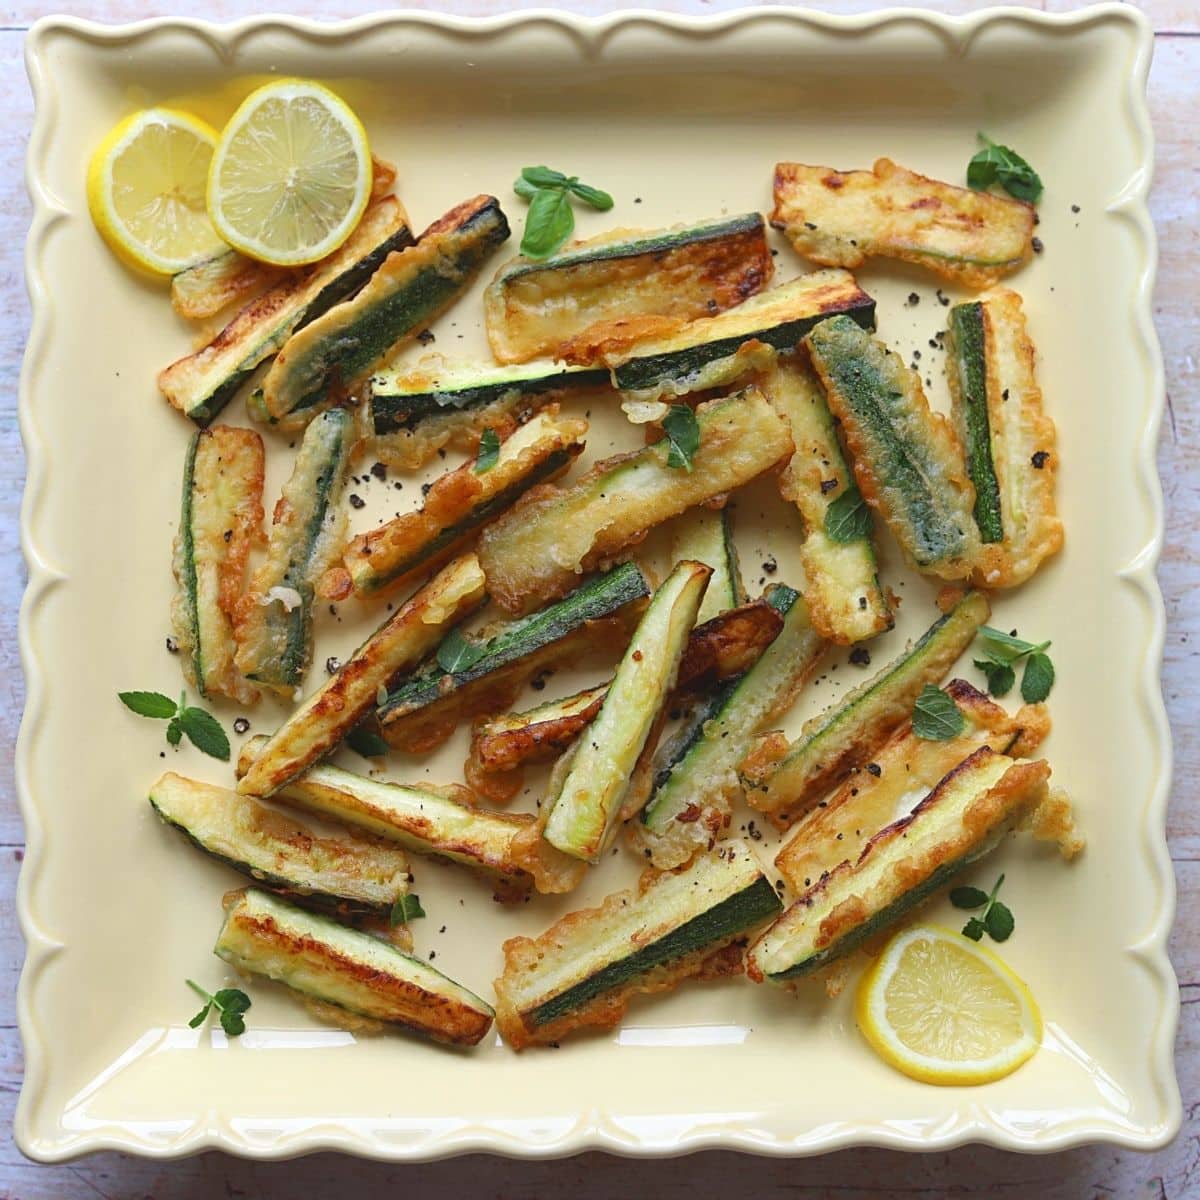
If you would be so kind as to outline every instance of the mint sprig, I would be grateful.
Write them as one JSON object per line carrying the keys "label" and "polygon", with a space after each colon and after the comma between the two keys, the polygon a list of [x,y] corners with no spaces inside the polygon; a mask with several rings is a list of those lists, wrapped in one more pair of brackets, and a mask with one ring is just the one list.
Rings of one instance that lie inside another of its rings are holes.
{"label": "mint sprig", "polygon": [[245,1032],[244,1014],[251,1006],[251,1000],[242,990],[235,988],[220,989],[215,993],[211,993],[190,979],[186,979],[185,983],[205,1001],[204,1006],[189,1022],[190,1028],[196,1028],[203,1024],[213,1010],[217,1011],[222,1028],[229,1037],[236,1037]]}
{"label": "mint sprig", "polygon": [[138,715],[149,718],[167,720],[166,739],[171,746],[178,746],[185,735],[202,753],[223,761],[230,759],[230,744],[224,729],[216,719],[204,709],[188,705],[186,691],[182,692],[178,702],[160,693],[147,691],[125,691],[118,693],[118,697],[125,706]]}
{"label": "mint sprig", "polygon": [[920,739],[934,741],[947,741],[961,734],[965,727],[965,718],[953,699],[945,692],[928,683],[916,699],[911,721],[913,731]]}
{"label": "mint sprig", "polygon": [[698,422],[693,410],[687,404],[677,404],[671,406],[663,422],[663,428],[669,443],[667,466],[674,468],[682,468],[690,473],[693,468],[693,458],[700,446],[701,436]]}
{"label": "mint sprig", "polygon": [[577,176],[570,176],[543,165],[524,167],[513,186],[516,194],[530,203],[520,249],[522,254],[537,259],[548,257],[562,246],[574,231],[574,216],[570,198],[575,197],[598,211],[607,211],[613,207],[613,197],[605,191],[582,183]]}
{"label": "mint sprig", "polygon": [[1005,877],[1002,873],[990,893],[985,893],[979,888],[968,886],[957,887],[950,892],[949,899],[956,908],[967,910],[983,909],[980,915],[969,918],[962,930],[963,935],[975,941],[981,940],[985,931],[996,942],[1006,941],[1014,931],[1015,921],[1010,909],[996,898]]}
{"label": "mint sprig", "polygon": [[1016,664],[1024,660],[1020,691],[1026,703],[1045,701],[1055,682],[1055,672],[1052,661],[1045,652],[1052,642],[1032,643],[989,626],[983,626],[978,635],[986,656],[972,660],[974,665],[985,674],[988,680],[988,690],[994,697],[1002,697],[1010,691],[1016,679]]}
{"label": "mint sprig", "polygon": [[418,896],[410,894],[403,894],[395,901],[390,912],[389,923],[391,927],[404,924],[427,915],[421,904]]}

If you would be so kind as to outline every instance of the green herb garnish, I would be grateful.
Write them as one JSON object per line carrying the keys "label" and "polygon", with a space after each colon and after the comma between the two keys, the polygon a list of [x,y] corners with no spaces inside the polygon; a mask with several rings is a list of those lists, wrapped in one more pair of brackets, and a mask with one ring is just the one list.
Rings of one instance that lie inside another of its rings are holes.
{"label": "green herb garnish", "polygon": [[1054,683],[1055,675],[1053,664],[1044,651],[1051,645],[1050,641],[1035,644],[988,626],[983,626],[978,635],[986,652],[986,657],[973,660],[975,666],[987,676],[989,693],[1000,698],[1010,691],[1015,681],[1015,664],[1025,659],[1020,689],[1023,699],[1028,703],[1040,702],[1047,697]]}
{"label": "green herb garnish", "polygon": [[1005,877],[1002,873],[991,892],[987,894],[980,889],[969,886],[957,887],[950,892],[949,899],[956,908],[967,910],[984,909],[980,916],[969,918],[962,930],[963,935],[978,942],[986,931],[995,942],[1003,942],[1010,937],[1015,927],[1015,922],[1010,909],[996,898]]}
{"label": "green herb garnish", "polygon": [[1032,203],[1036,202],[1042,194],[1043,186],[1041,179],[1027,161],[1010,148],[993,142],[982,132],[977,135],[985,145],[970,161],[967,170],[967,184],[971,188],[979,191],[997,184],[1015,198]]}
{"label": "green herb garnish", "polygon": [[690,472],[693,466],[693,458],[700,445],[700,429],[694,412],[686,403],[671,406],[663,422],[663,428],[670,444],[668,453],[667,466],[675,468],[681,467]]}
{"label": "green herb garnish", "polygon": [[404,894],[397,899],[390,912],[389,922],[391,927],[407,923],[412,920],[427,916],[420,903],[417,895]]}
{"label": "green herb garnish", "polygon": [[184,735],[203,753],[223,761],[230,759],[230,743],[220,723],[204,709],[188,706],[185,691],[177,702],[160,693],[143,691],[118,692],[119,700],[134,713],[148,718],[168,720],[165,739],[173,746],[178,746]]}
{"label": "green herb garnish", "polygon": [[236,988],[224,988],[212,994],[190,979],[186,979],[187,985],[205,1001],[204,1006],[189,1022],[190,1028],[197,1028],[205,1022],[211,1011],[215,1009],[218,1013],[221,1027],[228,1036],[235,1037],[245,1032],[244,1014],[251,1006],[251,1000],[244,992]]}
{"label": "green herb garnish", "polygon": [[578,176],[569,176],[545,166],[524,167],[514,185],[514,191],[530,203],[520,249],[522,254],[532,258],[545,258],[560,248],[574,230],[574,215],[570,204],[572,195],[599,211],[607,211],[613,207],[613,198],[608,193],[580,182]]}
{"label": "green herb garnish", "polygon": [[960,735],[965,727],[965,718],[951,697],[936,687],[927,684],[916,699],[912,717],[912,729],[917,736],[925,740],[945,741]]}
{"label": "green herb garnish", "polygon": [[380,736],[364,726],[360,725],[351,730],[344,739],[345,744],[356,753],[365,758],[375,758],[387,755],[390,748],[388,743]]}
{"label": "green herb garnish", "polygon": [[856,486],[851,485],[828,506],[824,520],[824,531],[831,540],[840,544],[850,543],[869,536],[872,530],[871,512]]}
{"label": "green herb garnish", "polygon": [[451,674],[468,670],[486,654],[486,647],[475,641],[467,639],[457,630],[453,630],[441,643],[437,651],[436,660],[441,668]]}
{"label": "green herb garnish", "polygon": [[486,428],[481,435],[474,470],[476,474],[483,474],[492,468],[498,460],[501,445],[499,436],[494,428]]}

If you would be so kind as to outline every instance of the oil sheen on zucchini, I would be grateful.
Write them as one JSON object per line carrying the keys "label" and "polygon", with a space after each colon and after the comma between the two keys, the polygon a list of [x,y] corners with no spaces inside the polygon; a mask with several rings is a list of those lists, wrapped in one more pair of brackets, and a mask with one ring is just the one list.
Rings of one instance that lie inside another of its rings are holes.
{"label": "oil sheen on zucchini", "polygon": [[347,915],[388,914],[397,900],[408,892],[411,877],[406,856],[398,847],[350,832],[328,837],[251,797],[242,796],[218,786],[166,772],[153,784],[148,798],[157,815],[202,850],[272,890],[287,894],[299,903]]}
{"label": "oil sheen on zucchini", "polygon": [[882,516],[914,568],[952,581],[968,577],[979,543],[971,513],[975,493],[966,475],[960,446],[947,419],[931,411],[917,375],[899,357],[846,317],[834,317],[818,325],[806,338],[812,362],[825,388],[829,408],[838,421],[852,458],[859,491],[868,505]]}
{"label": "oil sheen on zucchini", "polygon": [[697,319],[673,335],[639,341],[611,362],[613,386],[639,399],[661,399],[732,383],[741,373],[735,360],[738,352],[749,342],[757,342],[782,352],[793,351],[811,328],[829,315],[844,314],[869,330],[874,328],[875,301],[859,288],[849,271],[829,270],[807,274],[752,297],[721,314]]}
{"label": "oil sheen on zucchini", "polygon": [[452,731],[460,716],[471,715],[475,699],[483,700],[487,712],[495,692],[513,691],[536,673],[595,639],[594,623],[612,618],[628,619],[628,610],[649,594],[649,584],[640,569],[631,562],[585,582],[568,596],[524,618],[504,623],[481,636],[464,638],[469,664],[451,670],[436,659],[400,683],[376,710],[386,738],[401,749],[434,746]]}
{"label": "oil sheen on zucchini", "polygon": [[705,507],[694,509],[677,520],[672,547],[673,560],[677,562],[687,559],[704,563],[713,570],[697,620],[698,624],[745,603],[746,595],[741,576],[736,546],[734,542],[730,510],[727,506],[715,511]]}
{"label": "oil sheen on zucchini", "polygon": [[305,432],[291,476],[276,507],[265,560],[255,573],[249,591],[240,604],[236,631],[239,647],[236,663],[246,676],[290,697],[302,680],[312,655],[312,610],[315,588],[342,543],[345,517],[339,503],[353,440],[351,415],[343,409],[332,409],[315,420]]}
{"label": "oil sheen on zucchini", "polygon": [[967,866],[991,852],[1045,797],[1050,770],[1044,761],[1018,763],[984,745],[954,769],[908,814],[873,837],[855,862],[846,861],[806,891],[752,946],[747,957],[747,972],[755,981],[787,982],[816,971],[856,949],[910,911]]}
{"label": "oil sheen on zucchini", "polygon": [[507,221],[495,197],[481,195],[454,208],[427,229],[415,245],[388,257],[353,301],[336,306],[284,345],[263,383],[263,399],[267,411],[276,418],[350,395],[365,383],[395,349],[421,331],[459,297],[472,282],[488,256],[510,236]]}
{"label": "oil sheen on zucchini", "polygon": [[780,494],[797,506],[805,535],[799,553],[805,581],[805,599],[814,628],[827,640],[844,645],[866,640],[892,627],[894,620],[889,602],[880,584],[871,531],[848,539],[843,533],[834,538],[827,528],[831,508],[854,482],[843,455],[821,385],[806,364],[796,357],[781,358],[761,386],[789,426],[796,451],[779,477]]}
{"label": "oil sheen on zucchini", "polygon": [[786,427],[759,390],[752,387],[734,396],[711,401],[695,410],[701,439],[690,469],[670,465],[670,442],[666,438],[643,449],[601,460],[565,490],[548,488],[526,497],[485,531],[478,550],[492,598],[509,612],[519,613],[566,592],[583,572],[616,553],[650,528],[697,505],[743,485],[791,455],[793,445]]}
{"label": "oil sheen on zucchini", "polygon": [[535,485],[553,480],[566,471],[582,451],[588,426],[584,419],[559,417],[556,410],[538,414],[502,440],[495,463],[481,473],[474,459],[436,479],[426,492],[422,509],[402,515],[369,532],[353,538],[342,553],[343,567],[333,569],[326,577],[323,594],[341,600],[352,590],[361,599],[435,568],[463,546],[483,527]]}
{"label": "oil sheen on zucchini", "polygon": [[568,343],[593,327],[649,316],[687,321],[727,309],[762,290],[774,271],[761,214],[751,213],[657,231],[617,231],[599,238],[573,243],[544,260],[517,258],[503,265],[485,293],[485,313],[488,337],[497,360],[502,363],[522,362],[540,356],[562,358]]}
{"label": "oil sheen on zucchini", "polygon": [[1056,429],[1044,412],[1034,369],[1035,350],[1027,332],[1021,299],[1016,293],[1000,289],[977,301],[956,305],[950,312],[946,364],[956,426],[966,454],[967,469],[976,490],[974,516],[982,544],[971,580],[984,587],[1015,586],[1033,575],[1044,559],[1062,547],[1063,531],[1055,509],[1054,489]]}
{"label": "oil sheen on zucchini", "polygon": [[556,775],[542,808],[549,811],[543,835],[552,846],[576,858],[595,863],[606,848],[630,790],[637,785],[639,762],[645,753],[652,753],[664,710],[676,681],[678,669],[712,569],[686,560],[678,564],[655,593],[634,634],[598,712],[568,755],[567,765]]}
{"label": "oil sheen on zucchini", "polygon": [[865,765],[894,729],[909,719],[917,696],[927,684],[939,684],[988,618],[991,609],[985,594],[971,591],[924,633],[919,640],[869,680],[842,696],[837,703],[804,724],[797,739],[780,752],[769,738],[748,755],[742,769],[750,805],[784,824],[802,814],[850,768]]}
{"label": "oil sheen on zucchini", "polygon": [[302,909],[259,889],[248,888],[230,901],[213,953],[239,970],[264,975],[318,1001],[337,1006],[367,1018],[402,1027],[446,1044],[476,1045],[490,1029],[494,1013],[486,1002],[416,957],[403,952],[383,940]]}
{"label": "oil sheen on zucchini", "polygon": [[826,266],[857,267],[868,258],[877,256],[908,261],[975,288],[989,285],[1031,259],[1035,209],[1025,202],[988,192],[954,186],[917,174],[881,157],[870,171],[837,171],[832,168],[780,162],[775,168],[773,226],[783,231],[800,255]]}
{"label": "oil sheen on zucchini", "polygon": [[786,585],[772,585],[766,599],[784,615],[783,629],[746,673],[716,689],[683,726],[656,763],[654,791],[641,816],[641,830],[634,826],[637,844],[644,849],[655,867],[671,869],[687,861],[699,850],[709,848],[729,824],[733,801],[743,793],[737,770],[755,732],[786,709],[814,669],[826,645],[812,627],[803,598]]}
{"label": "oil sheen on zucchini", "polygon": [[404,209],[391,197],[369,209],[352,235],[339,250],[310,269],[286,277],[245,306],[209,345],[169,366],[157,377],[160,389],[171,404],[200,425],[208,425],[259,366],[281,350],[291,336],[358,291],[390,254],[413,244]]}
{"label": "oil sheen on zucchini", "polygon": [[400,674],[418,664],[454,626],[480,607],[486,600],[484,579],[475,556],[467,554],[445,566],[435,577],[403,603],[314,694],[289,716],[270,738],[254,763],[238,783],[238,792],[266,797],[327,755],[375,708],[380,688],[393,683]]}
{"label": "oil sheen on zucchini", "polygon": [[[541,840],[534,815],[498,813],[465,802],[471,794],[464,788],[435,789],[432,785],[412,786],[379,781],[328,765],[318,765],[282,787],[279,799],[322,817],[400,845],[416,853],[438,857],[486,873],[496,881],[517,888],[535,887],[540,892],[569,892],[582,878],[581,865],[553,850]],[[266,738],[256,737],[244,744],[239,757],[238,774],[245,778],[268,743]]]}
{"label": "oil sheen on zucchini", "polygon": [[587,1027],[611,1028],[620,1022],[632,997],[672,989],[687,978],[738,974],[742,968],[739,939],[778,913],[780,902],[745,841],[724,842],[718,851],[699,857],[685,872],[646,872],[636,888],[611,895],[597,907],[567,914],[537,938],[515,937],[504,943],[504,970],[495,982],[497,1023],[506,1042],[515,1050],[552,1042]]}
{"label": "oil sheen on zucchini", "polygon": [[258,691],[246,681],[235,663],[234,613],[244,587],[246,565],[251,545],[261,536],[263,510],[264,448],[257,432],[218,425],[193,436],[185,460],[180,522],[174,545],[173,567],[178,589],[172,605],[172,619],[185,678],[205,698],[220,694],[246,704],[258,699]]}

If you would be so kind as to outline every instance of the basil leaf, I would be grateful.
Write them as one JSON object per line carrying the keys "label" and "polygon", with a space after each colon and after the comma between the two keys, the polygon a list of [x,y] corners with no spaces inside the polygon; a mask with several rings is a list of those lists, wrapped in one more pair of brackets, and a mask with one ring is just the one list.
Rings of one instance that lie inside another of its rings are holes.
{"label": "basil leaf", "polygon": [[562,188],[543,188],[538,191],[531,200],[520,249],[522,254],[532,258],[544,258],[555,252],[568,239],[574,228],[574,218],[567,191]]}
{"label": "basil leaf", "polygon": [[127,691],[118,693],[118,697],[125,706],[138,715],[158,719],[167,719],[175,716],[177,709],[176,702],[163,694],[150,691]]}
{"label": "basil leaf", "polygon": [[539,189],[536,185],[532,184],[521,175],[514,181],[513,188],[514,192],[520,197],[527,200],[532,200],[534,196],[538,193]]}
{"label": "basil leaf", "polygon": [[672,405],[663,422],[663,427],[669,442],[667,465],[673,468],[683,467],[688,473],[692,470],[694,456],[700,445],[700,430],[695,414],[691,408],[685,404]]}
{"label": "basil leaf", "polygon": [[927,683],[916,700],[912,717],[912,729],[917,736],[925,740],[946,741],[959,735],[965,727],[965,719],[953,700],[946,693]]}
{"label": "basil leaf", "polygon": [[483,474],[492,468],[498,460],[501,445],[499,437],[494,428],[486,428],[481,434],[474,472],[478,474]]}
{"label": "basil leaf", "polygon": [[1035,652],[1027,660],[1021,682],[1021,696],[1028,703],[1035,703],[1046,699],[1055,681],[1055,674],[1052,662],[1045,653]]}
{"label": "basil leaf", "polygon": [[537,189],[546,188],[561,188],[567,186],[570,181],[566,175],[558,171],[541,165],[522,168],[520,178]]}
{"label": "basil leaf", "polygon": [[969,910],[982,907],[988,903],[989,897],[987,893],[978,888],[970,886],[961,886],[953,889],[949,894],[949,898],[952,904],[957,908]]}
{"label": "basil leaf", "polygon": [[871,513],[856,486],[851,485],[829,505],[825,513],[824,531],[831,540],[840,544],[846,544],[869,536],[872,531]]}
{"label": "basil leaf", "polygon": [[1034,204],[1043,193],[1043,184],[1037,173],[1026,160],[1010,148],[993,142],[981,132],[978,137],[986,146],[969,161],[967,172],[967,185],[977,191],[997,184],[1015,198]]}
{"label": "basil leaf", "polygon": [[999,901],[993,901],[984,918],[984,924],[989,935],[997,942],[1003,942],[1010,937],[1015,927],[1015,923],[1012,913],[1004,903]]}
{"label": "basil leaf", "polygon": [[569,190],[575,195],[595,209],[602,211],[609,211],[613,206],[614,202],[613,198],[609,193],[582,183],[573,178],[568,184]]}
{"label": "basil leaf", "polygon": [[228,761],[230,756],[230,744],[227,736],[218,721],[205,710],[189,706],[179,714],[179,723],[182,730],[197,749],[210,756],[223,761]]}
{"label": "basil leaf", "polygon": [[479,643],[466,638],[457,630],[452,630],[450,634],[442,641],[438,648],[436,659],[441,668],[451,674],[466,671],[482,658],[486,651],[485,647]]}
{"label": "basil leaf", "polygon": [[390,913],[389,922],[392,927],[427,916],[420,903],[418,895],[404,894],[399,897],[393,905]]}
{"label": "basil leaf", "polygon": [[351,730],[344,739],[345,744],[356,753],[365,758],[374,758],[386,756],[390,748],[388,743],[381,737],[369,729],[360,725]]}

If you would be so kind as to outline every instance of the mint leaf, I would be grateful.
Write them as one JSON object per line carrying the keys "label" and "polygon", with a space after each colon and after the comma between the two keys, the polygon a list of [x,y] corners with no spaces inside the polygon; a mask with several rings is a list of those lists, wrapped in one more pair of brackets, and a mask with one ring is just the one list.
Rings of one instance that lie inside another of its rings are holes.
{"label": "mint leaf", "polygon": [[677,404],[671,406],[663,422],[663,428],[669,442],[667,465],[673,468],[681,467],[690,473],[693,468],[693,459],[700,445],[700,431],[697,419],[692,409],[687,404]]}
{"label": "mint leaf", "polygon": [[979,139],[985,143],[984,148],[974,155],[968,164],[967,175],[968,186],[977,191],[997,184],[1015,198],[1034,204],[1043,193],[1043,184],[1037,173],[1026,160],[1010,148],[993,142],[984,133],[979,133]]}
{"label": "mint leaf", "polygon": [[932,685],[925,685],[915,703],[912,718],[912,729],[917,736],[925,740],[946,741],[959,735],[965,727],[965,718],[949,695]]}
{"label": "mint leaf", "polygon": [[1015,671],[1010,665],[989,659],[975,659],[972,663],[987,676],[988,684],[988,690],[993,697],[1001,698],[1009,692],[1015,683]]}
{"label": "mint leaf", "polygon": [[569,178],[563,173],[543,165],[524,167],[519,178],[536,189],[547,188],[563,188],[569,183]]}
{"label": "mint leaf", "polygon": [[404,894],[399,897],[393,905],[390,913],[389,922],[392,927],[423,917],[427,915],[421,906],[418,895]]}
{"label": "mint leaf", "polygon": [[1021,696],[1028,703],[1035,703],[1046,699],[1053,685],[1055,678],[1054,666],[1048,656],[1040,652],[1036,652],[1030,655],[1026,663],[1021,682]]}
{"label": "mint leaf", "polygon": [[474,469],[476,474],[482,474],[491,469],[498,460],[501,445],[499,436],[494,428],[485,428],[481,434],[476,462]]}
{"label": "mint leaf", "polygon": [[179,718],[175,717],[169,722],[166,732],[166,739],[171,746],[178,746],[181,741],[183,733],[182,725]]}
{"label": "mint leaf", "polygon": [[386,756],[389,752],[389,744],[380,736],[369,729],[360,725],[351,730],[344,740],[346,745],[356,753],[365,758],[374,758]]}
{"label": "mint leaf", "polygon": [[989,626],[982,626],[978,635],[983,642],[991,659],[1001,664],[1010,664],[1027,655],[1047,649],[1052,644],[1048,641],[1038,644],[1029,642]]}
{"label": "mint leaf", "polygon": [[614,203],[613,197],[608,193],[580,182],[573,176],[568,183],[569,190],[575,195],[598,211],[608,211],[613,207]]}
{"label": "mint leaf", "polygon": [[963,935],[976,941],[981,940],[985,931],[994,941],[1003,942],[1010,937],[1015,927],[1013,915],[1007,905],[996,898],[1005,878],[1002,872],[989,894],[970,886],[954,888],[948,897],[956,907],[970,909],[982,908],[983,912],[977,917],[972,917],[962,929]]}
{"label": "mint leaf", "polygon": [[521,253],[531,258],[538,259],[547,257],[559,249],[570,236],[574,228],[574,217],[567,191],[562,186],[538,189],[531,200],[520,249]]}
{"label": "mint leaf", "polygon": [[949,894],[949,899],[955,907],[968,910],[982,907],[988,903],[989,897],[987,893],[975,887],[967,886],[954,888]]}
{"label": "mint leaf", "polygon": [[1015,927],[1015,922],[1010,909],[1002,902],[994,900],[984,917],[984,924],[987,931],[994,941],[1001,942],[1006,941],[1011,935]]}
{"label": "mint leaf", "polygon": [[968,938],[977,942],[981,940],[986,928],[982,920],[973,917],[967,921],[962,930],[962,934]]}
{"label": "mint leaf", "polygon": [[466,638],[457,630],[452,630],[450,634],[442,641],[438,648],[436,659],[441,668],[451,674],[469,670],[486,652],[485,647],[479,643]]}
{"label": "mint leaf", "polygon": [[222,761],[228,761],[230,757],[230,744],[227,736],[218,721],[205,710],[194,707],[187,707],[181,711],[178,718],[181,729],[197,749],[206,754]]}
{"label": "mint leaf", "polygon": [[189,1027],[196,1028],[203,1023],[213,1009],[217,1010],[222,1028],[232,1038],[245,1032],[245,1023],[243,1015],[251,1006],[251,1000],[241,989],[233,988],[221,989],[213,995],[189,978],[185,983],[206,1001],[201,1011],[189,1021]]}
{"label": "mint leaf", "polygon": [[140,716],[157,719],[167,719],[175,716],[177,709],[176,702],[163,694],[149,691],[126,691],[118,693],[118,697],[125,706]]}
{"label": "mint leaf", "polygon": [[840,544],[850,543],[869,536],[872,531],[872,520],[871,513],[856,486],[851,485],[828,506],[824,520],[824,531],[831,540]]}

